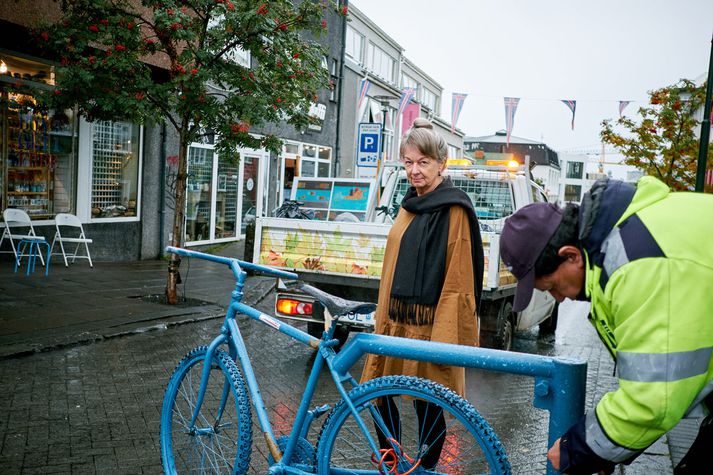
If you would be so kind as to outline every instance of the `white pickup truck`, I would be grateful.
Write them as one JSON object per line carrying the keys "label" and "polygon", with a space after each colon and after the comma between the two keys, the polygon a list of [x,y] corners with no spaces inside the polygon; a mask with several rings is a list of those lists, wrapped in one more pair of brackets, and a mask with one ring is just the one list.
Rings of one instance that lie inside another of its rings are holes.
{"label": "white pickup truck", "polygon": [[[320,180],[319,192],[310,194],[329,203],[327,188],[345,188],[352,184],[366,204],[367,212],[316,213],[323,219],[307,220],[280,218],[257,218],[253,262],[275,266],[297,272],[302,280],[313,283],[327,291],[346,298],[376,302],[387,235],[409,185],[402,169],[393,166],[385,175],[382,193],[375,193],[376,186],[365,186],[336,178]],[[556,326],[557,304],[550,295],[537,291],[530,305],[523,312],[512,313],[512,304],[516,281],[499,258],[499,235],[504,219],[518,209],[535,201],[547,201],[544,192],[521,171],[502,167],[472,166],[449,166],[447,170],[455,185],[464,190],[472,201],[481,225],[485,262],[485,270],[481,308],[479,312],[482,346],[510,350],[514,330],[524,330],[539,324],[541,330],[552,332]],[[311,334],[319,335],[325,327],[320,307],[310,297],[287,290],[280,286],[277,293],[276,314],[284,318],[306,321]],[[351,330],[367,330],[373,327],[373,316],[349,316],[341,320],[337,337],[345,340]],[[293,199],[308,197],[293,189]],[[375,194],[379,194],[378,207],[368,202],[376,199]],[[306,187],[318,188],[311,184]]]}

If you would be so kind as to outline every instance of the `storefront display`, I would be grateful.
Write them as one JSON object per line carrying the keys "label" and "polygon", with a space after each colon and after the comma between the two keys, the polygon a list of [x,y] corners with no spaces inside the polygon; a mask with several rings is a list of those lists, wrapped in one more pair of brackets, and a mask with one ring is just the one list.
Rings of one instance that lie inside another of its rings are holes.
{"label": "storefront display", "polygon": [[47,111],[39,108],[34,94],[51,82],[51,76],[47,71],[51,69],[48,65],[30,60],[5,56],[2,62],[5,66],[0,78],[0,189],[0,209],[17,208],[26,211],[33,220],[49,219],[59,212],[70,212],[69,193],[73,190],[75,170],[75,124],[73,111]]}
{"label": "storefront display", "polygon": [[7,134],[7,185],[6,189],[7,207],[19,208],[24,210],[33,218],[51,217],[52,213],[52,194],[53,172],[56,160],[51,153],[51,143],[49,118],[46,114],[35,111],[32,97],[21,94],[9,93],[6,112]]}

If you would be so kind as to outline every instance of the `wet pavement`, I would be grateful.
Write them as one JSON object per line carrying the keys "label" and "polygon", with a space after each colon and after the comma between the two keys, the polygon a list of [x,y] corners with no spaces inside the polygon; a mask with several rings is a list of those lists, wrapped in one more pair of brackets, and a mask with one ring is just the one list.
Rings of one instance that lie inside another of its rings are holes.
{"label": "wet pavement", "polygon": [[[138,273],[124,282],[108,276],[108,265],[104,273],[50,268],[50,279],[0,275],[2,324],[0,343],[6,351],[0,362],[0,405],[3,409],[0,424],[0,463],[3,473],[160,473],[159,422],[164,388],[178,360],[192,348],[209,342],[218,331],[223,318],[217,317],[232,285],[227,270],[212,263],[206,268],[193,259],[185,294],[192,298],[181,311],[140,299],[128,299],[126,293],[143,296],[162,292],[166,263],[156,262],[127,264],[127,273]],[[533,408],[533,379],[525,377],[467,370],[467,397],[495,429],[507,450],[515,474],[545,474],[548,412]],[[276,433],[288,433],[312,362],[311,351],[285,336],[244,317],[239,322]],[[518,335],[514,349],[522,352],[583,358],[588,361],[586,409],[591,409],[605,392],[615,387],[612,361],[590,325],[581,306],[574,304],[562,307],[556,336],[540,337],[536,330]],[[616,473],[639,474],[671,474],[671,458],[681,457],[690,438],[663,438],[633,464]],[[46,297],[76,285],[88,295],[75,308],[92,307],[91,300],[96,297],[107,307],[104,313],[89,320],[83,332],[79,317],[67,330],[57,319],[70,319],[81,310],[61,308],[56,300],[71,300],[69,291],[50,302]],[[251,298],[263,312],[272,313],[271,284],[262,278],[249,278]],[[266,454],[261,435],[255,434],[250,473],[266,473]],[[334,403],[338,396],[327,377],[317,391],[314,404]],[[31,297],[20,287],[32,287],[43,281],[39,296]],[[313,425],[310,440],[314,442],[322,421]],[[10,316],[8,302],[21,302]],[[360,374],[360,362],[352,374]],[[132,303],[121,309],[126,299]]]}

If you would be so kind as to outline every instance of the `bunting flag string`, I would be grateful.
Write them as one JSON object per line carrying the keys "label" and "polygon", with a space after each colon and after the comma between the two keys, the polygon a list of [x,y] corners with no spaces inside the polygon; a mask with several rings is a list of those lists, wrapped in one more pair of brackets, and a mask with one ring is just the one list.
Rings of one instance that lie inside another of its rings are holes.
{"label": "bunting flag string", "polygon": [[402,95],[400,99],[398,108],[397,119],[400,117],[404,109],[408,104],[411,100],[415,93],[415,89],[411,88],[407,88],[402,91]]}
{"label": "bunting flag string", "polygon": [[622,117],[624,109],[633,101],[619,101],[619,114],[620,118]]}
{"label": "bunting flag string", "polygon": [[576,101],[574,100],[560,100],[571,110],[572,114],[571,129],[574,130],[575,118],[576,105]]}
{"label": "bunting flag string", "polygon": [[505,97],[504,100],[505,105],[506,125],[506,146],[509,146],[509,142],[511,134],[514,124],[514,118],[515,114],[520,98],[509,97]]}
{"label": "bunting flag string", "polygon": [[370,87],[370,81],[365,77],[361,80],[360,84],[358,98],[357,110],[360,109]]}
{"label": "bunting flag string", "polygon": [[460,93],[452,93],[452,104],[451,127],[451,133],[455,132],[457,122],[463,106],[464,101],[468,94]]}

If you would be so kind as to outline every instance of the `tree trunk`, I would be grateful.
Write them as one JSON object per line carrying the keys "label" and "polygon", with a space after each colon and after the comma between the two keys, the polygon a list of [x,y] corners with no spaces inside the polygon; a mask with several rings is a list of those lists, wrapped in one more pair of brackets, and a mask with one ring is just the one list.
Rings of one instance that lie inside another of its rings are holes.
{"label": "tree trunk", "polygon": [[[180,247],[184,246],[185,232],[186,183],[187,173],[187,167],[188,145],[184,137],[184,133],[180,132],[180,145],[178,157],[178,170],[176,180],[174,217],[173,221],[171,245],[175,247]],[[168,268],[168,272],[166,288],[166,297],[167,303],[173,305],[178,302],[177,285],[179,282],[179,270],[181,259],[177,254],[171,254]]]}

